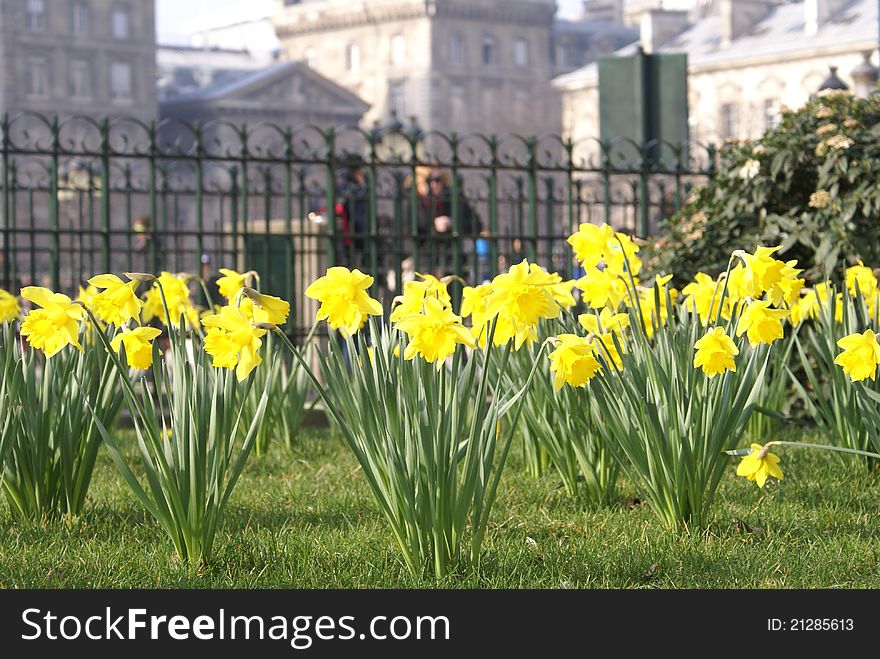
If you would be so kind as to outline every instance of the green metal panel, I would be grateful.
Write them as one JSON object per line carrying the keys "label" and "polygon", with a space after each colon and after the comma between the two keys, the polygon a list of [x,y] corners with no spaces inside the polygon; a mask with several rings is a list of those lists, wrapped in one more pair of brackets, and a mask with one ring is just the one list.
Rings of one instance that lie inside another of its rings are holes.
{"label": "green metal panel", "polygon": [[687,76],[687,54],[668,54],[650,55],[640,52],[632,56],[600,58],[598,62],[599,77],[600,129],[602,141],[613,145],[610,155],[616,165],[640,163],[640,150],[644,144],[657,144],[658,148],[648,149],[649,162],[673,157],[669,147],[659,148],[660,141],[679,146],[688,140]]}
{"label": "green metal panel", "polygon": [[290,290],[287,272],[287,265],[293,262],[293,256],[289,244],[282,235],[272,235],[266,234],[250,234],[245,237],[245,262],[249,268],[259,272],[261,278],[260,287],[264,292],[279,293]]}

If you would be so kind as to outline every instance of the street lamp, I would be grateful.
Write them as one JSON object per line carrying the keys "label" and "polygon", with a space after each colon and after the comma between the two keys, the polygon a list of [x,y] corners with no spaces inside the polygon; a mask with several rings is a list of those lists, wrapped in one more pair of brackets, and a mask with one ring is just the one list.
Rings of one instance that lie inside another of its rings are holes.
{"label": "street lamp", "polygon": [[398,116],[396,110],[392,109],[388,118],[383,123],[375,122],[373,132],[377,157],[379,161],[405,163],[412,157],[419,158],[419,144],[424,134],[415,115],[409,116],[409,124],[405,126]]}
{"label": "street lamp", "polygon": [[878,69],[871,62],[872,51],[863,51],[864,60],[850,72],[855,84],[855,96],[862,98],[866,98],[877,91],[878,73]]}
{"label": "street lamp", "polygon": [[828,77],[822,82],[817,92],[832,90],[846,91],[849,89],[845,82],[837,75],[838,66],[830,66],[829,68],[830,72]]}

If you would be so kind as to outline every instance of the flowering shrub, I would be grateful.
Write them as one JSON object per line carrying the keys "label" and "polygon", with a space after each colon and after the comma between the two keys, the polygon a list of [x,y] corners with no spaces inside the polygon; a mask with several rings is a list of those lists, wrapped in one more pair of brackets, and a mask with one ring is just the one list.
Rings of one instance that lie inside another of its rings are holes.
{"label": "flowering shrub", "polygon": [[880,210],[880,188],[875,184],[880,176],[880,99],[876,95],[860,100],[844,92],[831,92],[810,101],[800,110],[783,112],[781,123],[753,142],[724,144],[715,177],[706,187],[694,191],[685,205],[666,222],[648,260],[651,271],[674,272],[680,284],[692,280],[698,271],[717,272],[724,269],[731,250],[744,244],[762,243],[782,246],[779,254],[785,260],[795,259],[812,279],[821,280],[860,259],[867,263],[880,264],[880,234],[876,225]]}

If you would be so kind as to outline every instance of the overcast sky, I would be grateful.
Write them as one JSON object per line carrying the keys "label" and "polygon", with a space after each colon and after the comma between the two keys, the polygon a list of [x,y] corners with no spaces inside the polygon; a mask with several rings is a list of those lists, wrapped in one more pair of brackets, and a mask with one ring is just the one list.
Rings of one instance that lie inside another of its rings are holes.
{"label": "overcast sky", "polygon": [[[156,22],[159,43],[164,44],[186,43],[187,41],[181,29],[180,23],[199,14],[206,13],[231,6],[243,4],[243,0],[156,0],[155,4],[157,18]],[[557,0],[560,18],[574,18],[579,14],[582,4],[582,0]],[[266,4],[271,4],[271,0],[247,0],[253,6]]]}

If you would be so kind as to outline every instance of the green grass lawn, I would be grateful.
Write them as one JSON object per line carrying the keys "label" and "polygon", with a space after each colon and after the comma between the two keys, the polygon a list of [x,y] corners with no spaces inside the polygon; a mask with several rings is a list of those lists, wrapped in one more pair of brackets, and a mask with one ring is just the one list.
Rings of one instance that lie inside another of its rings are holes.
{"label": "green grass lawn", "polygon": [[173,559],[170,541],[130,494],[104,451],[100,456],[85,516],[71,523],[60,519],[37,526],[14,522],[5,503],[0,504],[0,587],[152,588],[156,587],[265,588],[476,587],[485,588],[880,588],[880,476],[868,473],[861,462],[824,451],[780,449],[786,480],[770,482],[763,491],[744,479],[735,477],[733,460],[716,498],[715,519],[708,530],[690,535],[666,532],[644,506],[632,505],[636,493],[624,481],[615,507],[591,511],[558,489],[552,474],[539,482],[526,475],[518,451],[513,454],[504,475],[478,574],[464,572],[442,583],[411,578],[400,559],[392,536],[372,500],[360,469],[341,439],[324,431],[311,430],[292,454],[278,448],[261,458],[252,457],[232,498],[227,521],[217,538],[214,562],[195,576]]}

